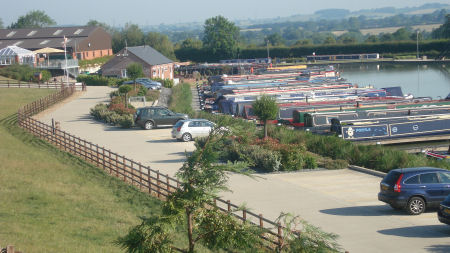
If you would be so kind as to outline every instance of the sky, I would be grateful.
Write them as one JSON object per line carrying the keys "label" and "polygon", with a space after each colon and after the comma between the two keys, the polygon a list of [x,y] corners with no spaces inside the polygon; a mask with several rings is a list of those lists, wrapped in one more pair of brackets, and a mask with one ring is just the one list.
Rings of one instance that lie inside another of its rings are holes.
{"label": "sky", "polygon": [[0,0],[0,17],[6,26],[17,20],[21,16],[32,10],[42,10],[56,21],[58,25],[85,25],[91,18],[115,26],[121,26],[128,22],[142,26],[193,22],[203,22],[208,18],[219,15],[223,16],[230,20],[270,18],[283,17],[298,14],[312,14],[319,9],[336,8],[347,9],[351,11],[366,9],[386,7],[393,7],[397,8],[419,6],[426,3],[449,3],[448,0],[344,0],[223,0],[219,1],[215,0],[127,0],[123,1],[111,0],[76,0],[72,1],[50,0]]}

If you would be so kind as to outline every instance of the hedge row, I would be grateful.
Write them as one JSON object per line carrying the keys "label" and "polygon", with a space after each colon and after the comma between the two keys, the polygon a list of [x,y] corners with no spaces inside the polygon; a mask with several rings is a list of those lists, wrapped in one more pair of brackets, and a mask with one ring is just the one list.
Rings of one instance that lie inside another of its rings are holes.
{"label": "hedge row", "polygon": [[[317,55],[338,54],[371,53],[389,54],[410,53],[415,54],[416,50],[416,42],[406,42],[362,43],[364,44],[353,44],[319,45],[312,45],[289,47],[274,47],[270,48],[270,56],[273,58],[297,58],[312,54],[314,51]],[[175,51],[176,57],[182,61],[207,62],[212,62],[216,60],[205,49],[189,48],[181,48],[176,50]],[[447,47],[450,42],[450,40],[435,40],[422,42],[419,45],[420,52],[429,52],[435,54],[439,54]],[[255,48],[241,49],[240,54],[240,58],[263,58],[267,57],[267,49],[264,47]]]}
{"label": "hedge row", "polygon": [[[321,166],[328,168],[342,168],[350,164],[356,165],[385,172],[398,168],[429,166],[450,169],[450,163],[427,158],[422,155],[409,154],[404,151],[396,150],[392,148],[379,145],[362,145],[339,138],[335,136],[327,136],[312,134],[308,132],[293,130],[284,127],[270,125],[268,129],[269,137],[276,140],[282,145],[292,145],[298,148],[305,147],[306,153],[310,152],[326,158],[315,157],[316,162]],[[256,137],[262,137],[262,133],[252,123],[225,115],[215,115],[202,112],[195,116],[209,119],[222,125],[229,126],[238,137],[240,143],[251,144]],[[264,162],[275,164],[272,160],[279,159],[271,155],[270,159],[265,158]],[[243,150],[242,153],[248,153],[248,150]],[[265,171],[270,170],[266,167]]]}
{"label": "hedge row", "polygon": [[39,81],[37,77],[36,78],[35,73],[41,73],[42,77],[40,81],[46,82],[47,81],[51,78],[51,74],[50,72],[46,70],[37,69],[30,67],[32,66],[15,64],[13,65],[8,66],[1,68],[0,69],[0,75],[3,76],[13,79],[23,81],[30,81],[37,82]]}
{"label": "hedge row", "polygon": [[110,77],[105,77],[97,75],[80,75],[76,78],[77,82],[82,82],[89,86],[114,86],[122,84],[126,79],[122,79]]}

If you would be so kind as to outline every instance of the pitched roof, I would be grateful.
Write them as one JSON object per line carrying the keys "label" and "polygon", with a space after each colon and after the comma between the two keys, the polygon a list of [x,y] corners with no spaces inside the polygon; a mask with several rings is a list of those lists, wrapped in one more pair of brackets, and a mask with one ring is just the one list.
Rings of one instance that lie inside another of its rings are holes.
{"label": "pitched roof", "polygon": [[25,56],[34,55],[34,53],[33,52],[26,49],[15,46],[11,46],[1,49],[0,50],[0,57],[5,57],[18,55],[19,56]]}
{"label": "pitched roof", "polygon": [[127,50],[150,65],[158,65],[162,64],[173,63],[173,61],[169,59],[160,53],[156,50],[149,46],[146,45],[144,46],[128,47]]}
{"label": "pitched roof", "polygon": [[88,36],[99,27],[78,26],[73,27],[57,27],[37,28],[15,29],[0,29],[0,48],[13,45],[28,48],[43,48],[48,47],[59,48],[63,47],[63,37],[68,38],[67,45],[72,46],[88,37]]}

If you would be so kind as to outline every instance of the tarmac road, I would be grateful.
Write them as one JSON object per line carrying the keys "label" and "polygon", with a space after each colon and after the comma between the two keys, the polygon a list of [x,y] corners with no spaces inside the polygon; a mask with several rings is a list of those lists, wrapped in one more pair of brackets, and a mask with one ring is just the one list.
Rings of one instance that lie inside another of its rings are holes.
{"label": "tarmac road", "polygon": [[[265,174],[253,179],[239,175],[231,175],[229,185],[233,192],[222,193],[225,199],[229,199],[235,204],[244,204],[254,212],[264,214],[265,218],[274,219],[282,212],[288,212],[299,215],[312,224],[321,228],[327,232],[332,232],[339,235],[338,241],[344,249],[350,252],[450,252],[450,226],[440,223],[437,219],[435,210],[418,216],[409,216],[404,212],[394,210],[377,200],[377,195],[381,178],[346,169],[273,174]],[[170,128],[145,131],[138,128],[126,130],[96,122],[89,114],[89,109],[99,102],[107,102],[109,92],[113,89],[106,87],[88,87],[88,91],[40,114],[36,117],[49,124],[52,118],[60,122],[62,130],[64,130],[140,162],[171,176],[181,167],[187,153],[194,151],[193,143],[177,142],[170,137]]]}

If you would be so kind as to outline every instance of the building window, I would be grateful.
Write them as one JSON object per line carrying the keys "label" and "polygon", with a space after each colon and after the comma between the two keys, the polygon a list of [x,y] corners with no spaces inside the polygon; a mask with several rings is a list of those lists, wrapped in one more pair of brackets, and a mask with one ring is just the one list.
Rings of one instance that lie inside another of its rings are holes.
{"label": "building window", "polygon": [[79,29],[75,31],[74,34],[77,35],[81,33],[84,29]]}
{"label": "building window", "polygon": [[60,30],[60,29],[56,31],[52,34],[54,35],[58,35],[64,30]]}
{"label": "building window", "polygon": [[29,37],[29,36],[33,36],[37,31],[34,30],[30,32],[26,35]]}
{"label": "building window", "polygon": [[12,31],[6,35],[6,37],[10,37],[13,36],[16,32],[17,31]]}
{"label": "building window", "polygon": [[127,78],[127,73],[126,69],[121,69],[121,78]]}

